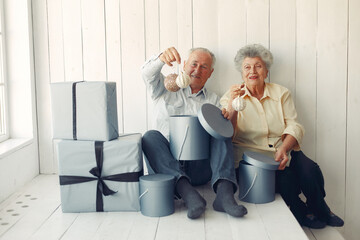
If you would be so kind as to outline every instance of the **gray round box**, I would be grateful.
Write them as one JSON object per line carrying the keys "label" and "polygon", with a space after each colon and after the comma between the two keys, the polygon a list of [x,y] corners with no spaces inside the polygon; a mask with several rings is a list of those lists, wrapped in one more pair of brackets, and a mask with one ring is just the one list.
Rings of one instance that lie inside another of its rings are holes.
{"label": "gray round box", "polygon": [[170,145],[170,149],[175,159],[180,160],[201,160],[209,158],[209,152],[210,136],[204,129],[201,125],[199,121],[197,116],[189,115],[174,115],[170,117],[170,135],[169,139]]}
{"label": "gray round box", "polygon": [[169,139],[171,152],[175,159],[180,160],[199,160],[208,159],[210,154],[209,148],[210,144],[210,135],[217,139],[223,140],[232,137],[234,131],[231,122],[223,117],[220,109],[214,105],[206,103],[201,106],[197,116],[189,115],[176,115],[170,116],[170,135]]}
{"label": "gray round box", "polygon": [[241,201],[258,204],[272,202],[275,198],[275,171],[277,170],[280,163],[275,161],[274,159],[265,155],[255,152],[245,151],[243,155],[243,159],[240,163],[239,168],[239,198]]}
{"label": "gray round box", "polygon": [[212,104],[206,103],[201,106],[201,107],[198,113],[200,123],[209,134],[213,137],[217,139],[224,140],[233,136],[234,130],[232,125],[231,122],[223,117],[222,112],[219,108]]}
{"label": "gray round box", "polygon": [[165,174],[152,174],[150,175],[145,175],[140,177],[140,209],[142,214],[146,216],[153,217],[160,217],[169,215],[174,213],[174,176],[169,175]]}

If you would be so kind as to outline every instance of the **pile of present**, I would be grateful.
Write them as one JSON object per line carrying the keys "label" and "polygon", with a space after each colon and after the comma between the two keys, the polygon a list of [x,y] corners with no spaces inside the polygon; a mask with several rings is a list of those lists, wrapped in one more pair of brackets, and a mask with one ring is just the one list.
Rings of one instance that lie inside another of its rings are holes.
{"label": "pile of present", "polygon": [[112,82],[83,82],[64,82],[51,84],[53,127],[53,136],[57,139],[63,139],[56,144],[59,167],[60,188],[62,208],[63,212],[124,211],[140,211],[139,196],[139,178],[143,173],[141,141],[141,133],[118,135],[118,128],[116,90],[116,84]]}

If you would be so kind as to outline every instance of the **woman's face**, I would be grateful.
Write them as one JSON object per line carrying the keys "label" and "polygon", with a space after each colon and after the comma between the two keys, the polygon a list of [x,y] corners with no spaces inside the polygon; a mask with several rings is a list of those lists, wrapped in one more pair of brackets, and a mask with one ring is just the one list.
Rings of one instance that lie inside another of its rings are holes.
{"label": "woman's face", "polygon": [[246,86],[250,87],[253,86],[263,86],[265,80],[267,76],[268,72],[266,65],[260,57],[256,57],[252,58],[250,57],[246,57],[248,58],[245,58],[242,64],[242,77],[245,82]]}

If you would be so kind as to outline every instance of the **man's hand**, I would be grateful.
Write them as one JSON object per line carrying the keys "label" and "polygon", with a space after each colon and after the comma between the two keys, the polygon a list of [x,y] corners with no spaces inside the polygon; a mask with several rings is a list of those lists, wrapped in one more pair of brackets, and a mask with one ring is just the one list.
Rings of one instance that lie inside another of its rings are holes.
{"label": "man's hand", "polygon": [[166,64],[170,66],[173,66],[172,62],[176,61],[179,64],[181,64],[181,60],[180,55],[177,50],[173,47],[169,47],[171,48],[166,49],[159,57],[160,60]]}
{"label": "man's hand", "polygon": [[280,162],[280,164],[278,168],[278,170],[284,170],[289,159],[288,160],[288,156],[286,150],[284,148],[280,147],[280,149],[279,147],[275,154],[275,161]]}

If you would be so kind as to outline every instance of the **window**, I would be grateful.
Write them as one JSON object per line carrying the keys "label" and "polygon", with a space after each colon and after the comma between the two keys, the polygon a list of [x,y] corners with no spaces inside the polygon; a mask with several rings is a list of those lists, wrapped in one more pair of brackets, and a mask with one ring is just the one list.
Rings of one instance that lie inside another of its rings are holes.
{"label": "window", "polygon": [[2,3],[4,1],[0,1],[0,142],[7,139],[9,135],[8,133],[7,118],[7,104],[6,83],[4,75],[4,54],[3,47],[4,43],[3,24],[3,11],[2,13],[3,8]]}

